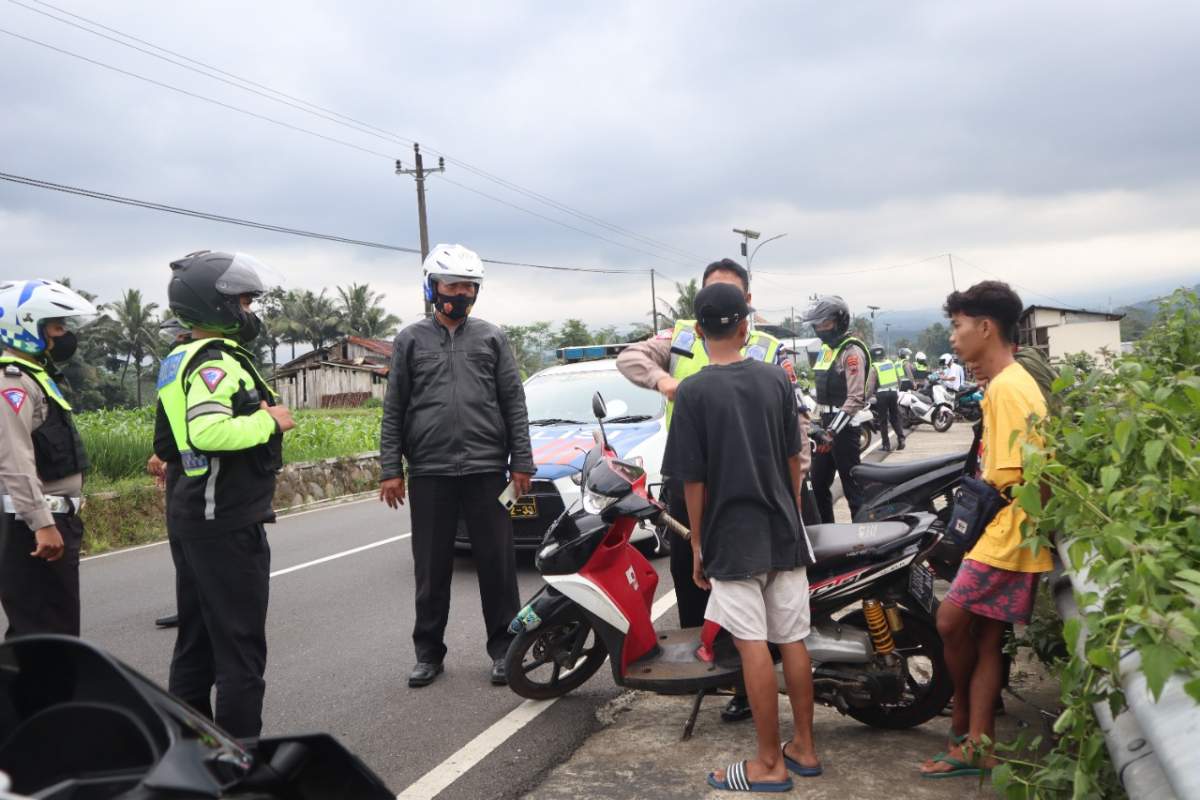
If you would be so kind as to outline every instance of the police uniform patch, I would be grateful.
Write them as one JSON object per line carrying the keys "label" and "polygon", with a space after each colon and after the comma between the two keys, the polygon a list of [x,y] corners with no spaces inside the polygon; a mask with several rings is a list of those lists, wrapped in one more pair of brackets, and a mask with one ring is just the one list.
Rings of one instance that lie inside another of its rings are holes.
{"label": "police uniform patch", "polygon": [[681,355],[691,356],[693,347],[695,342],[695,334],[691,331],[680,331],[673,341],[671,350]]}
{"label": "police uniform patch", "polygon": [[12,388],[1,391],[0,393],[15,413],[19,413],[27,397],[26,393],[23,389],[15,388]]}
{"label": "police uniform patch", "polygon": [[759,345],[755,345],[747,349],[746,354],[746,358],[753,360],[761,361],[765,358],[766,352],[765,348]]}
{"label": "police uniform patch", "polygon": [[207,367],[199,370],[198,373],[210,392],[214,392],[226,375],[225,371],[216,367]]}
{"label": "police uniform patch", "polygon": [[173,353],[163,360],[160,369],[157,381],[157,388],[161,389],[173,381],[178,373],[178,371],[186,355],[186,352],[180,351]]}
{"label": "police uniform patch", "polygon": [[797,378],[793,364],[790,360],[782,362],[782,366],[791,383],[797,383]]}
{"label": "police uniform patch", "polygon": [[856,373],[860,367],[861,363],[857,354],[852,354],[847,356],[845,364],[846,370],[847,372]]}

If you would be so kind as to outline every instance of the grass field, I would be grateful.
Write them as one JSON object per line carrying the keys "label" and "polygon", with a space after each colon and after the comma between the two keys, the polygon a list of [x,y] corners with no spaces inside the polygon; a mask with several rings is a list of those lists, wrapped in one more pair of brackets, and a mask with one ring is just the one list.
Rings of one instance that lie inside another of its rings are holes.
{"label": "grass field", "polygon": [[[148,407],[140,409],[108,410],[78,414],[76,420],[92,464],[88,479],[88,492],[116,490],[132,485],[141,485],[149,480],[145,473],[146,462],[152,452],[154,425],[154,408]],[[284,437],[284,458],[286,464],[350,455],[378,450],[381,409],[371,409],[303,410],[294,412],[298,426]]]}

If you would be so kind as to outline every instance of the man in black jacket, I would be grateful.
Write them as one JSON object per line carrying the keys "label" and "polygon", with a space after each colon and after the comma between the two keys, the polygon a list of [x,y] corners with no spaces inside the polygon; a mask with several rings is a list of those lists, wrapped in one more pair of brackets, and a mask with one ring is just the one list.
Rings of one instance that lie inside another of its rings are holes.
{"label": "man in black jacket", "polygon": [[459,245],[437,245],[425,261],[423,279],[426,300],[434,305],[435,315],[405,328],[396,336],[381,430],[381,499],[394,509],[404,503],[407,488],[411,501],[412,539],[416,588],[416,620],[412,634],[418,662],[409,676],[409,687],[427,686],[442,672],[453,569],[453,543],[459,516],[466,522],[477,570],[487,633],[487,651],[492,660],[491,682],[506,685],[504,659],[511,637],[506,628],[520,608],[510,516],[499,500],[511,475],[517,497],[528,493],[535,467],[533,462],[524,393],[516,363],[504,333],[492,323],[468,317],[483,281],[483,263],[475,253]]}

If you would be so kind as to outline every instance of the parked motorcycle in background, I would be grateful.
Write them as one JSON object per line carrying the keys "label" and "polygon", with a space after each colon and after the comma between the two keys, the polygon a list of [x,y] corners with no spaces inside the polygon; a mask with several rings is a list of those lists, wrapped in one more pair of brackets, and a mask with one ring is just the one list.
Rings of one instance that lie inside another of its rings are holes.
{"label": "parked motorcycle in background", "polygon": [[978,386],[973,384],[967,384],[955,393],[955,408],[958,418],[970,422],[978,421],[982,416],[982,409],[981,405],[984,394],[983,390]]}
{"label": "parked motorcycle in background", "polygon": [[940,433],[945,432],[951,428],[955,418],[954,406],[948,389],[939,382],[930,380],[930,387],[932,397],[921,394],[915,391],[903,390],[899,392],[899,403],[901,410],[902,421],[906,428],[913,428],[920,424],[927,424]]}

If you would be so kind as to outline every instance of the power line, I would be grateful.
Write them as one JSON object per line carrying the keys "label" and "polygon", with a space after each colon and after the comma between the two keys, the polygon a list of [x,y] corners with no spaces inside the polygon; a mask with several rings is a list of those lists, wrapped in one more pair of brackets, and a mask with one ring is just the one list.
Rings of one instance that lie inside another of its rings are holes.
{"label": "power line", "polygon": [[913,261],[886,266],[844,271],[806,273],[802,274],[773,272],[755,269],[754,275],[767,275],[784,278],[799,279],[806,279],[864,274],[893,270],[913,266],[946,257],[947,254],[943,253]]}
{"label": "power line", "polygon": [[[17,0],[9,0],[14,4],[33,12],[123,46],[254,94],[368,135],[388,141],[412,144],[413,140],[382,128],[262,84],[190,57],[61,8],[42,0],[33,0],[38,4],[129,40],[159,51],[155,53],[30,6]],[[432,153],[445,157],[448,161],[494,183],[595,225],[655,247],[687,257],[702,260],[700,256],[656,239],[648,237],[567,205],[433,148],[426,148]],[[160,53],[165,53],[189,63],[181,63]]]}
{"label": "power line", "polygon": [[1004,281],[1028,294],[1038,296],[1049,300],[1063,307],[1070,308],[1071,304],[1046,294],[1021,285],[1003,276],[979,266],[959,255],[955,257],[961,262],[970,266],[978,271],[998,279]]}
{"label": "power line", "polygon": [[[54,191],[77,196],[172,214],[301,237],[330,241],[337,243],[420,255],[420,249],[294,228],[196,210],[93,190],[4,172],[0,172],[0,180],[30,187]],[[653,271],[648,269],[624,269],[550,265],[486,258],[482,258],[484,262],[498,265],[530,268],[554,271],[620,275],[648,275]]]}

